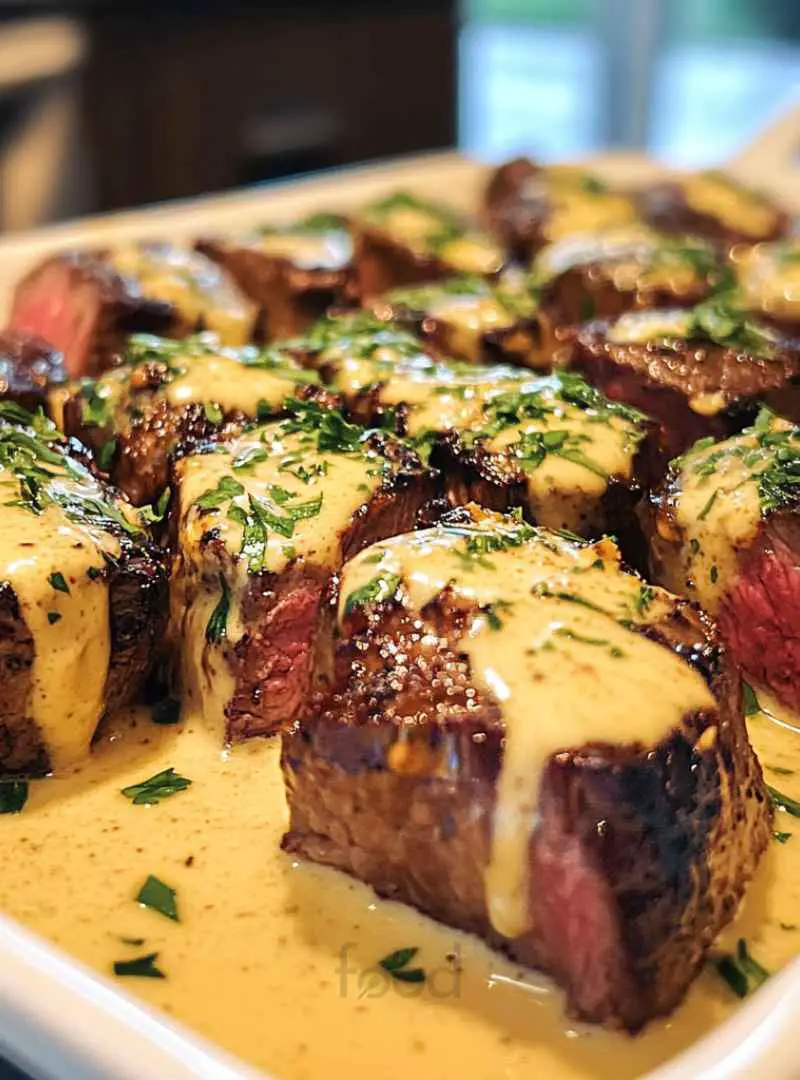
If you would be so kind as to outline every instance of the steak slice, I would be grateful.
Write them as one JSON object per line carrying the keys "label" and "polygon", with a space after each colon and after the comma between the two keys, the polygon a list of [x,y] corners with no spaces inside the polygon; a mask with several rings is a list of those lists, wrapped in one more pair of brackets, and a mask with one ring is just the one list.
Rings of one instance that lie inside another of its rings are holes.
{"label": "steak slice", "polygon": [[268,342],[299,335],[334,305],[352,300],[356,296],[357,286],[352,240],[343,219],[319,214],[283,228],[263,227],[248,234],[236,237],[208,237],[197,242],[197,249],[224,268],[240,288],[260,310],[260,333]]}
{"label": "steak slice", "polygon": [[0,776],[29,776],[71,768],[86,754],[105,711],[127,703],[137,694],[151,668],[155,651],[165,630],[168,605],[168,574],[165,556],[152,543],[132,506],[94,475],[74,449],[40,416],[23,425],[23,410],[0,404],[0,485],[4,491],[0,515]]}
{"label": "steak slice", "polygon": [[717,250],[707,241],[695,237],[663,235],[640,224],[569,235],[542,248],[533,261],[531,284],[540,290],[540,307],[552,324],[559,326],[582,323],[595,318],[612,318],[633,309],[694,306],[706,298],[721,282],[725,269]]}
{"label": "steak slice", "polygon": [[709,436],[722,438],[744,427],[756,413],[758,399],[773,391],[785,389],[800,376],[800,350],[794,341],[712,300],[691,310],[667,309],[626,313],[614,321],[598,320],[563,336],[569,343],[569,364],[611,399],[632,405],[656,420],[660,428],[660,445],[666,461],[681,453],[696,440]]}
{"label": "steak slice", "polygon": [[516,259],[526,262],[541,248],[550,243],[576,233],[631,225],[638,220],[638,213],[632,200],[623,193],[612,191],[598,178],[573,167],[540,165],[526,158],[517,158],[498,167],[490,176],[483,199],[483,218],[487,226],[500,242]]}
{"label": "steak slice", "polygon": [[652,494],[646,516],[651,539],[651,567],[655,580],[690,597],[716,616],[732,657],[752,681],[766,687],[791,709],[800,710],[800,585],[796,566],[800,565],[800,430],[764,409],[755,426],[726,441],[710,445],[699,445],[672,464],[662,487]]}
{"label": "steak slice", "polygon": [[496,277],[506,264],[505,254],[492,239],[472,222],[451,209],[404,192],[398,192],[365,206],[351,218],[360,291],[364,296],[376,296],[396,287],[432,281],[459,273],[476,274],[489,279]]}
{"label": "steak slice", "polygon": [[465,275],[403,289],[395,289],[366,303],[378,318],[411,330],[437,355],[472,363],[491,363],[506,362],[536,368],[548,368],[551,336],[543,322],[524,275],[508,272],[494,285],[479,277]]}
{"label": "steak slice", "polygon": [[800,238],[791,238],[773,243],[763,243],[747,247],[739,246],[731,253],[739,289],[739,302],[745,310],[753,312],[791,338],[800,340]]}
{"label": "steak slice", "polygon": [[704,235],[727,247],[739,243],[750,244],[777,239],[790,233],[791,219],[785,211],[761,193],[748,188],[721,172],[710,170],[686,175],[679,179],[657,184],[644,192],[640,202],[643,216],[656,227],[666,231]]}
{"label": "steak slice", "polygon": [[381,896],[414,905],[438,920],[479,935],[524,964],[547,971],[565,989],[571,1014],[633,1032],[679,1004],[717,933],[731,919],[769,839],[771,811],[758,762],[748,742],[739,683],[711,622],[689,604],[620,571],[613,543],[582,546],[512,520],[451,523],[368,548],[344,567],[332,686],[283,737],[282,762],[290,813],[285,850],[346,871],[372,885]]}
{"label": "steak slice", "polygon": [[223,348],[213,334],[203,334],[177,342],[140,334],[129,341],[125,363],[93,380],[85,379],[71,385],[67,391],[54,397],[52,407],[60,426],[89,446],[115,483],[137,506],[157,501],[169,481],[170,462],[177,452],[190,452],[193,447],[218,440],[240,429],[247,420],[281,414],[287,397],[315,395],[326,400],[315,373],[302,370],[290,355],[249,345],[239,349]]}
{"label": "steak slice", "polygon": [[68,379],[62,355],[41,338],[12,330],[0,331],[0,399],[10,399],[33,413],[40,407],[46,409],[49,392],[64,385]]}
{"label": "steak slice", "polygon": [[370,542],[412,528],[418,512],[435,495],[434,477],[410,451],[387,433],[367,432],[313,403],[296,403],[291,419],[257,428],[210,454],[183,457],[176,466],[178,501],[175,516],[177,556],[173,580],[172,609],[173,638],[182,642],[184,694],[227,742],[273,733],[298,715],[310,692],[328,678],[319,645],[331,632],[338,571],[346,558]]}
{"label": "steak slice", "polygon": [[91,252],[65,252],[51,257],[31,270],[15,288],[9,328],[41,337],[62,353],[69,376],[97,375],[120,361],[130,333],[150,333],[179,338],[203,329],[217,332],[224,344],[241,345],[251,340],[256,312],[224,272],[205,256],[164,243],[149,243]]}

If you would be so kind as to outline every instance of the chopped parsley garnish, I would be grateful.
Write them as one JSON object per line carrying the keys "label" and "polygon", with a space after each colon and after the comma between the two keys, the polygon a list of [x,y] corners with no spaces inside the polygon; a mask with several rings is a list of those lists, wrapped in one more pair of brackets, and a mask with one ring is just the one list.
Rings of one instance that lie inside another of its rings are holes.
{"label": "chopped parsley garnish", "polygon": [[111,438],[103,445],[97,456],[97,461],[99,466],[102,470],[107,472],[113,463],[117,448],[118,443],[116,438]]}
{"label": "chopped parsley garnish", "polygon": [[640,616],[645,616],[654,602],[656,597],[656,592],[654,588],[648,585],[642,585],[637,592],[634,603],[636,613]]}
{"label": "chopped parsley garnish", "polygon": [[220,478],[216,488],[208,490],[195,501],[194,505],[200,509],[211,509],[216,508],[233,498],[244,493],[245,489],[243,485],[233,477],[225,475]]}
{"label": "chopped parsley garnish", "polygon": [[181,776],[175,772],[174,768],[170,767],[137,784],[131,785],[123,789],[121,793],[132,800],[135,805],[156,805],[162,800],[188,788],[193,782],[189,779]]}
{"label": "chopped parsley garnish", "polygon": [[136,901],[143,906],[155,911],[176,922],[180,921],[175,896],[175,890],[153,875],[149,875],[136,896]]}
{"label": "chopped parsley garnish", "polygon": [[247,448],[236,455],[232,462],[232,469],[239,471],[254,467],[255,465],[267,460],[269,456],[268,452],[264,446],[254,445]]}
{"label": "chopped parsley garnish", "polygon": [[86,380],[80,384],[79,394],[81,405],[81,420],[84,426],[94,426],[102,428],[109,426],[111,422],[110,388],[98,381]]}
{"label": "chopped parsley garnish", "polygon": [[169,506],[171,494],[169,488],[165,488],[162,492],[157,501],[152,505],[142,507],[139,511],[140,520],[145,524],[152,524],[160,522],[164,519]]}
{"label": "chopped parsley garnish", "polygon": [[54,571],[49,575],[47,580],[53,589],[66,594],[70,594],[70,588],[63,574],[59,571]]}
{"label": "chopped parsley garnish", "polygon": [[504,624],[500,616],[510,610],[512,605],[509,601],[499,600],[483,606],[480,610],[485,616],[488,624],[491,629],[495,631],[501,630]]}
{"label": "chopped parsley garnish", "polygon": [[159,969],[156,964],[159,954],[151,953],[144,956],[130,960],[113,962],[113,971],[116,976],[123,977],[129,976],[162,979],[166,978],[164,972]]}
{"label": "chopped parsley garnish", "polygon": [[53,625],[60,621],[62,617],[60,613],[52,611],[47,613],[48,624]]}
{"label": "chopped parsley garnish", "polygon": [[743,680],[742,681],[743,707],[745,716],[751,716],[757,714],[760,710],[760,706],[755,692],[750,684]]}
{"label": "chopped parsley garnish", "polygon": [[394,597],[401,583],[401,577],[396,574],[379,574],[360,588],[353,591],[346,597],[344,611],[348,615],[359,608],[379,604]]}
{"label": "chopped parsley garnish", "polygon": [[207,644],[215,644],[227,635],[227,624],[230,606],[230,590],[224,575],[220,572],[219,579],[221,595],[207,623],[205,634]]}
{"label": "chopped parsley garnish", "polygon": [[791,838],[793,834],[786,832],[777,831],[773,831],[773,836],[776,841],[782,844],[784,844]]}
{"label": "chopped parsley garnish", "polygon": [[698,515],[698,520],[704,520],[707,516],[714,504],[719,494],[719,489],[715,489],[701,510]]}
{"label": "chopped parsley garnish", "polygon": [[424,969],[417,967],[411,968],[407,967],[419,951],[417,947],[401,948],[387,955],[378,962],[380,967],[394,979],[398,981],[410,983],[421,983],[425,981],[426,975]]}
{"label": "chopped parsley garnish", "polygon": [[151,718],[153,722],[159,725],[172,725],[180,722],[181,712],[181,700],[175,697],[168,696],[156,703],[153,707],[151,713]]}
{"label": "chopped parsley garnish", "polygon": [[330,451],[345,453],[361,452],[368,432],[364,429],[347,421],[341,413],[336,410],[325,408],[313,401],[301,401],[297,399],[287,399],[286,406],[291,415],[282,425],[287,433],[303,432],[315,436],[318,452]]}
{"label": "chopped parsley garnish", "polygon": [[738,940],[735,954],[726,956],[717,961],[716,966],[718,972],[732,990],[738,997],[743,998],[764,983],[769,977],[770,973],[749,954],[747,943],[743,938]]}
{"label": "chopped parsley garnish", "polygon": [[800,818],[800,802],[780,792],[770,785],[766,785],[771,799],[774,806],[794,817]]}
{"label": "chopped parsley garnish", "polygon": [[223,414],[222,410],[218,404],[214,402],[205,402],[203,408],[205,417],[209,423],[216,425],[222,424]]}
{"label": "chopped parsley garnish", "polygon": [[711,583],[714,584],[717,582],[719,573],[717,565],[712,565],[709,572],[709,578]]}
{"label": "chopped parsley garnish", "polygon": [[9,814],[21,812],[27,802],[29,791],[28,781],[22,780],[0,780],[0,814]]}

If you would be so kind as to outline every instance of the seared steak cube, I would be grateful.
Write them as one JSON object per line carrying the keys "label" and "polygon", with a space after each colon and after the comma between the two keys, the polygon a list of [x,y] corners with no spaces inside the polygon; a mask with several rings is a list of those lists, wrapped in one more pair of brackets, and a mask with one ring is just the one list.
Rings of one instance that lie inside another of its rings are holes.
{"label": "seared steak cube", "polygon": [[0,331],[0,398],[11,399],[34,413],[39,408],[47,409],[49,392],[63,386],[68,380],[62,355],[41,338],[12,330]]}
{"label": "seared steak cube", "polygon": [[794,710],[800,710],[800,589],[797,568],[800,561],[800,430],[764,409],[753,427],[722,443],[699,444],[673,463],[662,488],[653,494],[650,505],[651,567],[655,580],[695,600],[717,618],[731,655],[750,679],[770,689],[777,698]]}
{"label": "seared steak cube", "polygon": [[221,269],[201,254],[163,243],[142,243],[96,252],[68,252],[52,256],[29,272],[15,290],[10,321],[10,328],[42,337],[62,353],[70,376],[95,375],[120,361],[129,334],[140,332],[179,338],[203,329],[216,332],[224,344],[241,345],[252,339],[256,310]]}
{"label": "seared steak cube", "polygon": [[576,233],[631,225],[638,220],[638,213],[632,200],[623,193],[612,191],[598,178],[573,167],[539,165],[526,158],[518,158],[499,167],[490,177],[484,197],[484,217],[490,230],[515,257],[526,262],[543,246]]}
{"label": "seared steak cube", "polygon": [[710,435],[719,438],[740,430],[756,413],[758,399],[776,390],[782,390],[800,376],[800,349],[772,328],[728,307],[720,301],[709,301],[693,309],[660,309],[622,314],[617,320],[591,322],[575,333],[570,360],[572,367],[610,398],[630,404],[656,420],[660,428],[660,445],[666,461],[681,453],[696,440]]}
{"label": "seared steak cube", "polygon": [[743,185],[722,172],[707,170],[658,184],[644,192],[641,202],[643,215],[654,226],[665,231],[701,234],[726,246],[774,240],[790,232],[790,216],[766,196]]}
{"label": "seared steak cube", "polygon": [[224,236],[201,239],[197,245],[199,250],[225,268],[240,288],[257,306],[261,314],[261,335],[271,341],[299,334],[334,305],[355,298],[357,287],[352,240],[343,219],[319,214],[285,227],[264,227],[240,236]]}
{"label": "seared steak cube", "polygon": [[751,246],[740,245],[732,250],[732,257],[739,289],[738,300],[744,309],[755,313],[794,339],[800,340],[800,238],[795,238],[772,243],[763,243]]}
{"label": "seared steak cube", "polygon": [[291,816],[283,846],[290,852],[347,871],[373,886],[380,895],[409,904],[452,926],[478,934],[526,965],[548,971],[564,988],[573,1015],[633,1031],[679,1004],[717,933],[731,919],[769,839],[771,814],[761,772],[746,735],[739,681],[712,626],[693,606],[622,571],[612,542],[584,546],[513,520],[478,515],[373,545],[343,568],[332,685],[284,736],[282,763]]}
{"label": "seared steak cube", "polygon": [[86,755],[103,713],[132,699],[150,668],[154,650],[164,631],[167,611],[167,569],[161,553],[152,544],[136,512],[123,498],[97,480],[50,423],[39,416],[34,419],[16,404],[0,403],[0,714],[0,775],[26,776],[67,769]]}
{"label": "seared steak cube", "polygon": [[272,733],[297,717],[313,686],[326,682],[326,671],[318,662],[320,644],[331,631],[338,573],[344,560],[370,542],[412,528],[418,511],[434,494],[432,477],[413,453],[385,433],[369,432],[349,423],[338,413],[298,403],[291,419],[254,429],[213,452],[183,457],[177,464],[177,558],[173,580],[172,621],[174,639],[181,643],[183,696],[227,742]]}
{"label": "seared steak cube", "polygon": [[398,192],[365,206],[351,218],[361,293],[367,297],[379,295],[394,287],[430,281],[460,273],[475,274],[491,279],[501,272],[506,260],[503,250],[471,221],[445,206],[427,201],[405,192]]}
{"label": "seared steak cube", "polygon": [[497,283],[492,284],[479,277],[466,275],[394,290],[372,300],[368,305],[378,318],[408,327],[430,348],[446,357],[473,363],[509,362],[536,368],[549,367],[550,336],[544,327],[535,300],[524,275],[508,271]]}
{"label": "seared steak cube", "polygon": [[630,310],[642,308],[693,306],[705,299],[722,280],[724,272],[722,258],[711,244],[699,238],[662,234],[640,225],[571,234],[542,248],[532,263],[531,284],[540,290],[540,309],[554,325],[567,325],[585,322],[596,317],[611,318]]}
{"label": "seared steak cube", "polygon": [[250,346],[234,349],[223,347],[213,334],[202,334],[179,342],[143,335],[130,339],[124,364],[94,379],[84,379],[51,396],[51,409],[66,433],[77,436],[93,449],[100,464],[137,506],[157,500],[168,481],[171,456],[180,448],[187,449],[200,442],[219,439],[249,420],[280,414],[286,398],[315,392],[317,375],[300,369],[291,357],[278,351]]}

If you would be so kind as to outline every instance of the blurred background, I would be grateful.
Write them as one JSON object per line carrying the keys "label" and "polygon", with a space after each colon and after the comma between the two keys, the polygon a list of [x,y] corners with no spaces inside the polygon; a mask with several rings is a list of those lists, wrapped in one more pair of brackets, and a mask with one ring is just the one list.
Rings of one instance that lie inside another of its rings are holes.
{"label": "blurred background", "polygon": [[523,152],[546,159],[577,157],[601,149],[638,148],[682,166],[723,161],[780,111],[800,101],[800,4],[795,0],[462,0],[241,3],[231,0],[162,0],[158,3],[111,0],[54,4],[31,2],[0,5],[0,230],[18,229],[68,216],[193,195],[379,157],[453,146],[490,161]]}

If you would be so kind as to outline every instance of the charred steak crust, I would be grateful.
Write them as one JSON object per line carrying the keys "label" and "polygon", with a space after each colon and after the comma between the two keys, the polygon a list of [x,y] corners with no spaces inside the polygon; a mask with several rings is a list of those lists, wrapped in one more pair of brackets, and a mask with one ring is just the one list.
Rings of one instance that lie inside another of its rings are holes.
{"label": "charred steak crust", "polygon": [[549,202],[543,188],[540,196],[523,198],[521,193],[526,186],[545,176],[544,168],[523,156],[502,164],[491,175],[484,194],[483,217],[486,225],[515,258],[526,260],[545,243],[544,222],[549,212]]}
{"label": "charred steak crust", "polygon": [[643,215],[654,226],[667,232],[692,233],[708,237],[726,247],[739,243],[753,243],[778,239],[790,232],[791,222],[790,216],[781,208],[759,193],[750,192],[738,185],[732,178],[720,176],[718,181],[752,199],[769,213],[772,222],[757,232],[738,227],[714,213],[701,211],[693,207],[687,199],[685,182],[669,181],[656,184],[645,190],[640,199],[640,204]]}
{"label": "charred steak crust", "polygon": [[354,231],[355,261],[358,269],[359,289],[360,293],[368,296],[377,295],[399,286],[419,284],[445,278],[453,273],[453,267],[434,255],[425,256],[414,252],[409,247],[380,229],[359,221],[353,221],[351,225]]}
{"label": "charred steak crust", "polygon": [[[301,558],[280,574],[261,573],[252,577],[241,609],[245,633],[235,649],[233,667],[236,683],[235,695],[225,708],[228,738],[235,741],[255,735],[269,734],[294,721],[306,706],[310,695],[319,693],[330,683],[329,642],[333,637],[338,585],[337,570],[308,563]],[[368,502],[361,506],[342,535],[339,565],[368,545],[413,528],[421,511],[428,506],[436,493],[432,474],[421,468],[415,456],[378,435],[374,443],[391,461],[392,447],[396,447],[398,469]]]}
{"label": "charred steak crust", "polygon": [[[714,613],[731,656],[749,680],[769,690],[792,710],[800,709],[800,585],[796,569],[800,555],[800,499],[792,482],[796,463],[796,430],[776,419],[758,421],[764,428],[749,429],[731,442],[702,449],[671,465],[663,482],[639,508],[649,540],[650,579],[683,592]],[[758,469],[759,442],[762,456],[770,455],[779,472],[764,488],[771,505],[763,506],[758,470],[748,477],[748,468]],[[698,484],[700,520],[679,513],[687,482]],[[714,455],[723,455],[727,447],[729,465],[739,466],[726,484],[720,463],[711,471]],[[704,458],[709,462],[702,481],[697,478]]]}
{"label": "charred steak crust", "polygon": [[0,582],[0,688],[0,775],[15,775],[22,771],[35,775],[47,773],[48,765],[47,753],[37,726],[25,713],[31,685],[31,668],[33,663],[34,643],[24,619],[14,590],[8,582]]}
{"label": "charred steak crust", "polygon": [[175,309],[172,304],[144,297],[131,280],[122,276],[110,265],[102,251],[92,252],[69,251],[50,257],[30,271],[17,285],[14,295],[10,320],[10,329],[42,336],[63,354],[65,366],[72,377],[100,372],[120,362],[128,335],[137,332],[170,334],[177,328]]}
{"label": "charred steak crust", "polygon": [[[102,518],[102,528],[119,543],[119,554],[105,556],[105,570],[91,577],[104,579],[108,594],[108,626],[110,649],[103,696],[107,711],[134,702],[151,672],[167,626],[169,576],[168,553],[156,545],[145,530],[124,527],[118,519]],[[41,776],[49,771],[51,764],[43,737],[28,709],[36,644],[25,619],[20,602],[11,583],[0,579],[0,776]],[[74,439],[49,443],[84,468],[97,484],[100,499],[119,500],[119,493],[99,475],[85,447]]]}
{"label": "charred steak crust", "polygon": [[[743,428],[757,411],[757,400],[769,392],[784,388],[800,377],[800,353],[789,345],[776,349],[775,355],[765,358],[740,349],[699,340],[665,340],[620,344],[608,339],[611,321],[598,320],[561,337],[569,343],[570,366],[609,398],[634,406],[654,419],[660,426],[660,442],[665,461],[675,457],[699,439],[709,436],[723,438]],[[707,414],[691,408],[691,401],[706,395],[720,397],[722,408]]]}
{"label": "charred steak crust", "polygon": [[[171,480],[171,472],[175,460],[208,446],[232,437],[253,421],[256,413],[283,415],[284,400],[275,404],[254,400],[250,414],[238,409],[215,408],[212,400],[173,404],[163,396],[171,378],[169,362],[153,359],[142,363],[131,363],[119,409],[103,409],[99,419],[87,404],[97,392],[90,383],[74,383],[62,404],[61,427],[66,434],[80,440],[89,447],[117,487],[137,506],[156,502]],[[326,408],[336,408],[339,403],[338,397],[317,384],[301,382],[291,389],[296,399],[314,401]],[[122,367],[114,375],[122,375]]]}
{"label": "charred steak crust", "polygon": [[548,971],[566,988],[571,1012],[582,1018],[633,1031],[677,1006],[716,935],[732,916],[769,837],[769,811],[760,768],[748,742],[742,714],[739,681],[710,622],[686,602],[677,601],[671,615],[649,632],[701,671],[718,703],[716,712],[691,714],[654,752],[641,746],[593,744],[558,753],[545,767],[539,803],[542,824],[530,843],[534,929],[513,940],[499,936],[489,925],[483,883],[505,731],[498,702],[472,684],[467,659],[455,649],[463,612],[451,608],[446,592],[413,618],[390,602],[369,618],[358,612],[347,621],[335,654],[335,685],[283,739],[282,763],[290,809],[290,826],[283,843],[285,850],[340,868],[371,884],[380,895],[412,904],[438,920],[478,934],[523,963]]}
{"label": "charred steak crust", "polygon": [[62,354],[41,338],[24,332],[7,330],[0,333],[0,399],[6,398],[14,401],[30,412],[35,412],[39,407],[46,408],[49,392],[64,385],[68,378]]}
{"label": "charred steak crust", "polygon": [[224,268],[239,287],[260,309],[258,340],[274,341],[299,335],[336,304],[353,302],[357,298],[358,286],[354,260],[348,260],[336,268],[300,266],[286,255],[270,254],[251,245],[220,237],[198,239],[196,249]]}

